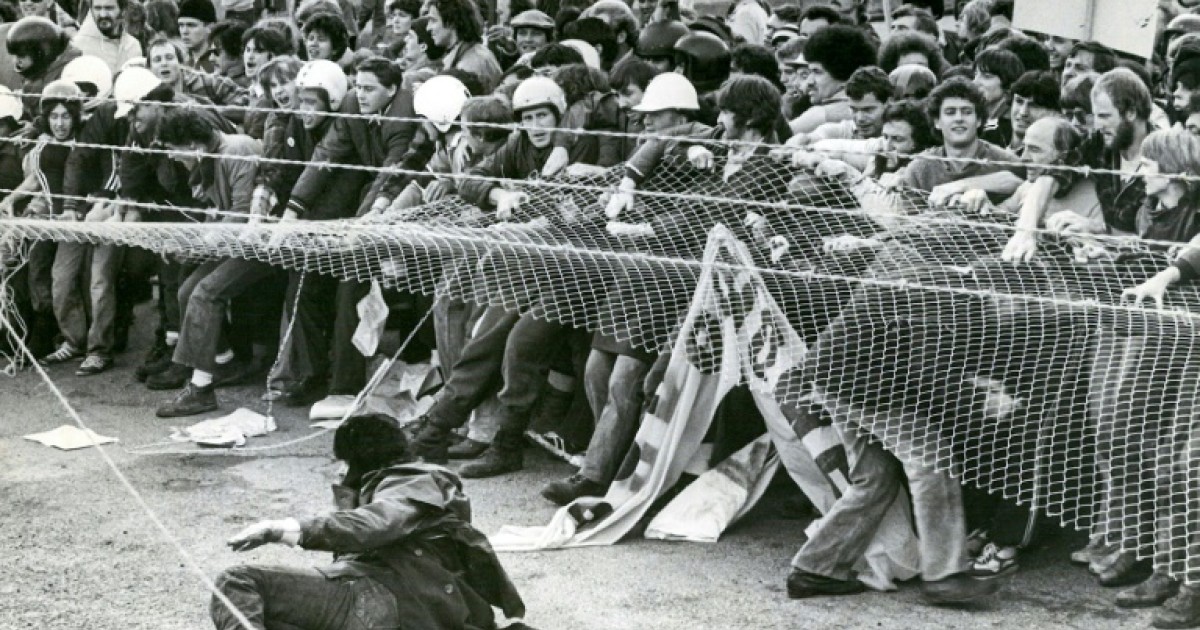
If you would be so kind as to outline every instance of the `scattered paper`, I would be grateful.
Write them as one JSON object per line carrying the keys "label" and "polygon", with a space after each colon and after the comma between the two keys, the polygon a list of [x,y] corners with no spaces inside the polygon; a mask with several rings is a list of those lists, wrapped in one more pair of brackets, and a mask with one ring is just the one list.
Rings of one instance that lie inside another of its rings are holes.
{"label": "scattered paper", "polygon": [[24,439],[40,443],[46,446],[54,447],[63,450],[73,450],[90,447],[96,445],[109,444],[118,442],[117,438],[102,436],[90,430],[83,430],[73,425],[63,425],[53,430],[41,433],[26,435]]}
{"label": "scattered paper", "polygon": [[239,408],[228,415],[203,421],[185,428],[173,427],[172,440],[180,442],[191,442],[202,446],[226,448],[245,446],[247,438],[265,435],[278,429],[274,419],[245,408]]}

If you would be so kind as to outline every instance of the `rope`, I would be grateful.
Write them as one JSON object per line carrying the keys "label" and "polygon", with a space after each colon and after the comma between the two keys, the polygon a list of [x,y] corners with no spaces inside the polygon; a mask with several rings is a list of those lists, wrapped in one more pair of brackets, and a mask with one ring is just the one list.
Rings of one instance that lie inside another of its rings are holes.
{"label": "rope", "polygon": [[[131,453],[144,456],[157,455],[248,456],[281,449],[314,440],[335,430],[330,428],[323,428],[308,435],[279,443],[255,447],[240,447],[222,451],[171,449],[156,451],[143,450],[150,447],[171,443],[167,442],[159,442],[126,449]],[[404,351],[433,312],[432,306],[419,321],[391,357],[378,368],[364,387],[356,396],[354,400],[340,420],[339,425],[356,412],[366,398],[376,390]]]}
{"label": "rope", "polygon": [[246,630],[255,630],[254,626],[242,611],[220,591],[194,558],[171,532],[115,463],[104,447],[96,442],[89,428],[60,389],[44,370],[25,343],[16,333],[2,309],[0,309],[0,328],[8,329],[12,333],[20,352],[24,354],[35,370],[75,423],[87,436],[92,446],[122,486],[132,497],[158,531],[161,537],[171,545],[189,568],[218,601],[222,603]]}

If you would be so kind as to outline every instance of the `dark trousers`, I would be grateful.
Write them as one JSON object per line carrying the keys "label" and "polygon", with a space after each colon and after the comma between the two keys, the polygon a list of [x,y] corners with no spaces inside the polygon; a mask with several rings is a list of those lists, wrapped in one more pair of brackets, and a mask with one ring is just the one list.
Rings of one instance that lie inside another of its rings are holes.
{"label": "dark trousers", "polygon": [[465,342],[456,361],[450,366],[449,375],[436,403],[429,412],[430,422],[447,429],[456,429],[466,423],[472,411],[497,389],[501,380],[501,369],[504,359],[506,342],[521,316],[498,306],[491,306],[485,309],[475,327],[475,334]]}
{"label": "dark trousers", "polygon": [[[369,578],[328,578],[315,569],[278,566],[239,566],[224,571],[216,581],[217,588],[243,613],[257,630],[370,630],[401,627],[395,596],[376,580]],[[224,604],[214,597],[210,606],[210,614],[217,630],[243,630],[243,626]]]}
{"label": "dark trousers", "polygon": [[332,332],[336,313],[335,302],[338,291],[338,280],[334,277],[316,273],[291,272],[283,304],[285,316],[291,331],[282,353],[282,360],[276,375],[281,380],[295,382],[309,378],[326,376],[329,370],[329,360]]}
{"label": "dark trousers", "polygon": [[179,333],[182,321],[182,311],[179,300],[179,290],[184,281],[195,271],[196,265],[181,263],[170,257],[166,257],[159,260],[157,273],[159,280],[158,312],[160,320],[160,338],[164,338],[167,332]]}
{"label": "dark trousers", "polygon": [[251,289],[261,280],[269,278],[276,273],[276,269],[267,263],[238,259],[207,262],[197,268],[179,288],[179,301],[183,311],[180,338],[175,350],[173,360],[183,365],[208,372],[216,371],[215,358],[221,345],[222,331],[229,313],[231,301]]}

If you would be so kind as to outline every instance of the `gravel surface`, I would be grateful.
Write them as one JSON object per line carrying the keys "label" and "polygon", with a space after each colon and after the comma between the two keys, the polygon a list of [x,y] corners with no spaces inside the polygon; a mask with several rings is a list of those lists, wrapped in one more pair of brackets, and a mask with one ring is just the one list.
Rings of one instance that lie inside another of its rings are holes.
{"label": "gravel surface", "polygon": [[[501,556],[530,609],[527,621],[539,629],[601,630],[727,628],[1082,628],[1098,630],[1148,626],[1148,613],[1116,610],[1110,603],[1114,593],[1098,586],[1081,570],[1066,564],[1067,551],[1083,542],[1077,534],[1065,535],[1033,554],[994,600],[968,608],[950,609],[926,607],[912,584],[896,592],[790,602],[783,587],[791,556],[802,542],[806,520],[787,519],[767,504],[729,531],[721,542],[711,545],[632,540],[613,547]],[[71,421],[36,374],[27,371],[12,379],[0,376],[0,491],[6,508],[0,511],[0,629],[168,630],[209,628],[207,591],[172,545],[168,545],[93,449],[65,453],[20,439],[22,435],[50,429]],[[75,364],[51,370],[51,376],[95,431],[121,439],[106,451],[208,577],[236,563],[323,564],[324,555],[279,547],[264,548],[239,556],[225,548],[224,540],[251,521],[320,511],[329,505],[328,487],[338,471],[329,455],[331,436],[249,456],[202,453],[145,456],[138,449],[165,441],[171,424],[191,423],[155,419],[153,407],[169,396],[149,391],[133,380],[132,367],[147,342],[143,337],[111,373],[88,378],[74,377]],[[504,524],[546,524],[554,509],[536,493],[542,483],[572,473],[568,465],[530,451],[526,471],[511,476],[467,483],[479,528],[491,533]],[[253,444],[281,443],[313,432],[298,412],[278,412],[280,431]],[[257,399],[261,386],[220,391],[223,409],[266,407]],[[139,310],[143,325],[150,315]]]}

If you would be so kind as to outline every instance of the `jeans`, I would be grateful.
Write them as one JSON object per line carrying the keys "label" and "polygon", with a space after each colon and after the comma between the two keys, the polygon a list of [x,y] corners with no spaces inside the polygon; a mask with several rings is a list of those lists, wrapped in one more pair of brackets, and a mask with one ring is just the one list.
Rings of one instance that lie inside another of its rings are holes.
{"label": "jeans", "polygon": [[125,248],[108,245],[96,245],[92,251],[90,293],[92,316],[91,325],[89,329],[86,349],[88,354],[111,359],[115,340],[115,330],[118,307],[117,302],[117,283],[124,259]]}
{"label": "jeans", "polygon": [[54,312],[60,331],[66,341],[79,351],[87,349],[88,324],[87,303],[84,296],[88,294],[87,289],[87,272],[89,245],[63,242],[58,244],[53,263],[51,292]]}
{"label": "jeans", "polygon": [[222,330],[228,315],[231,300],[249,290],[259,281],[274,275],[276,269],[267,263],[237,259],[204,263],[184,282],[179,291],[179,299],[183,312],[180,338],[174,353],[173,362],[208,372],[216,371],[215,359],[221,342]]}
{"label": "jeans", "polygon": [[585,385],[587,396],[596,419],[595,429],[587,449],[585,462],[580,472],[587,479],[603,485],[611,483],[635,438],[640,422],[643,400],[643,381],[650,368],[649,364],[632,357],[614,354],[600,350],[593,350],[588,358],[585,373]]}
{"label": "jeans", "polygon": [[452,365],[443,389],[428,415],[433,424],[451,430],[461,427],[469,418],[472,411],[489,395],[495,391],[500,381],[506,343],[521,316],[497,306],[489,306],[483,313],[475,327],[474,335],[463,345],[458,358]]}
{"label": "jeans", "polygon": [[40,313],[53,313],[52,281],[52,270],[56,253],[56,242],[38,241],[32,245],[27,266],[28,270],[27,283],[29,291],[31,305],[34,311]]}
{"label": "jeans", "polygon": [[[848,580],[854,577],[853,567],[863,556],[870,545],[878,527],[900,490],[902,470],[899,461],[880,446],[853,430],[839,431],[849,463],[849,485],[827,513],[818,521],[807,541],[793,559],[792,566],[802,571],[841,580]],[[783,405],[782,410],[793,425],[807,421],[808,417],[796,418],[796,414],[811,414],[809,406]]]}
{"label": "jeans", "polygon": [[[369,578],[328,578],[315,569],[277,566],[239,566],[224,571],[216,580],[217,587],[258,630],[367,630],[401,628],[400,617],[394,595],[376,580]],[[214,597],[210,606],[210,614],[217,630],[243,630],[243,626],[221,601]]]}

